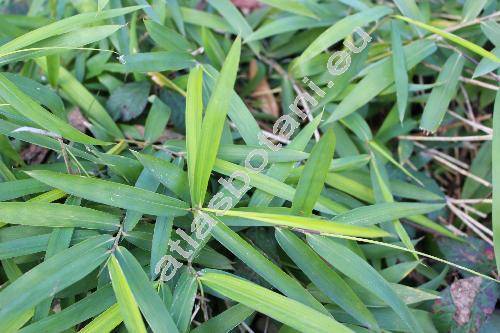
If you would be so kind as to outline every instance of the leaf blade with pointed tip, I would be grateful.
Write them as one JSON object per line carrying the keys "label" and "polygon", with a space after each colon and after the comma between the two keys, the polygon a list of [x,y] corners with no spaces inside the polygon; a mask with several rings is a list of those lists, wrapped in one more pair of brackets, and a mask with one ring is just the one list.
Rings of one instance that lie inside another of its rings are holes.
{"label": "leaf blade with pointed tip", "polygon": [[204,273],[200,278],[202,283],[222,294],[249,307],[254,309],[303,332],[312,332],[325,333],[329,332],[348,333],[354,332],[332,318],[298,302],[278,294],[248,281],[225,274],[209,272],[211,273]]}
{"label": "leaf blade with pointed tip", "polygon": [[334,153],[336,139],[332,129],[330,127],[319,141],[313,148],[301,174],[292,202],[292,211],[299,215],[309,216],[311,213],[317,201],[324,186],[326,178]]}
{"label": "leaf blade with pointed tip", "polygon": [[393,16],[407,22],[415,25],[436,34],[441,36],[477,54],[490,59],[496,62],[500,62],[500,59],[490,52],[477,45],[462,38],[458,36],[439,29],[427,24],[405,17],[398,15]]}
{"label": "leaf blade with pointed tip", "polygon": [[204,161],[195,170],[195,183],[194,190],[195,196],[194,201],[196,205],[201,206],[204,200],[211,171],[215,162],[218,149],[226,116],[229,110],[230,100],[227,96],[227,92],[232,90],[236,80],[241,50],[241,39],[238,37],[232,46],[227,56],[207,106],[201,129],[197,150],[196,161]]}
{"label": "leaf blade with pointed tip", "polygon": [[115,256],[111,255],[110,259],[107,266],[115,295],[119,309],[126,327],[131,332],[143,333],[147,332],[141,315],[138,306],[121,268]]}
{"label": "leaf blade with pointed tip", "polygon": [[134,299],[153,331],[162,332],[169,332],[176,333],[178,330],[170,314],[149,280],[143,269],[135,257],[124,247],[118,247],[116,251],[116,262],[119,266],[130,289]]}
{"label": "leaf blade with pointed tip", "polygon": [[0,328],[4,332],[10,325],[14,315],[22,312],[31,308],[51,295],[78,281],[90,273],[109,257],[108,249],[111,244],[112,238],[106,234],[89,239],[55,255],[24,274],[15,281],[0,292]]}
{"label": "leaf blade with pointed tip", "polygon": [[107,143],[97,139],[93,138],[82,133],[48,111],[39,105],[33,100],[25,94],[15,85],[2,74],[0,74],[0,97],[8,103],[20,113],[40,126],[49,131],[56,133],[62,137],[72,141],[88,144],[102,145]]}
{"label": "leaf blade with pointed tip", "polygon": [[378,330],[378,325],[375,319],[368,309],[344,280],[317,255],[314,251],[295,235],[291,231],[276,228],[275,236],[280,246],[287,254],[320,290],[324,293],[334,302],[353,316],[372,329]]}
{"label": "leaf blade with pointed tip", "polygon": [[396,21],[392,21],[391,24],[392,49],[393,53],[392,57],[393,67],[396,89],[397,100],[397,104],[400,122],[403,122],[408,100],[408,76],[406,68],[404,51],[401,39],[401,34],[400,29]]}
{"label": "leaf blade with pointed tip", "polygon": [[383,279],[375,269],[348,248],[332,240],[324,237],[312,235],[307,235],[307,241],[315,251],[334,267],[350,278],[357,282],[363,286],[367,286],[369,290],[387,303],[399,316],[408,326],[414,332],[423,332],[419,324],[404,302],[398,297],[387,281]]}
{"label": "leaf blade with pointed tip", "polygon": [[150,214],[163,216],[169,214],[176,216],[187,214],[188,204],[180,200],[153,192],[130,186],[113,182],[85,177],[58,173],[44,170],[26,172],[32,177],[53,187],[58,188],[67,193],[97,202],[117,207],[139,211]]}
{"label": "leaf blade with pointed tip", "polygon": [[448,106],[455,94],[458,84],[459,78],[465,63],[465,58],[459,54],[454,54],[448,58],[436,80],[439,82],[446,82],[446,84],[440,86],[434,87],[428,99],[421,118],[420,125],[421,129],[431,132],[435,132],[441,123],[448,108]]}

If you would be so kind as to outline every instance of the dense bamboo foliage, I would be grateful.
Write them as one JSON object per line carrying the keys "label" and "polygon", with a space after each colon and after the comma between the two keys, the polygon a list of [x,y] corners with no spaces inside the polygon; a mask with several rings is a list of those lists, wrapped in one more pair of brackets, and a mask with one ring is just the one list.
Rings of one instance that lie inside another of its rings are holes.
{"label": "dense bamboo foliage", "polygon": [[495,306],[500,295],[500,97],[498,89],[500,58],[500,13],[498,0],[58,0],[0,0],[0,332],[157,332],[180,333],[259,332],[412,332],[499,332],[500,312]]}

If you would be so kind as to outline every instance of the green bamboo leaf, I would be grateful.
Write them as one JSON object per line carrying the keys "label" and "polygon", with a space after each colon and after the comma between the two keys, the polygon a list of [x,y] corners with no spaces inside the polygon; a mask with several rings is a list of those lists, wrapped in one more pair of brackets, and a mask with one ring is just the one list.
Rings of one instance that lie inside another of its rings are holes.
{"label": "green bamboo leaf", "polygon": [[192,51],[192,46],[183,36],[179,34],[174,30],[158,23],[150,20],[144,21],[147,30],[149,34],[156,44],[162,48],[168,51],[176,51],[187,52]]}
{"label": "green bamboo leaf", "polygon": [[463,6],[462,14],[463,18],[463,22],[467,22],[472,20],[476,18],[480,13],[483,9],[486,4],[487,4],[488,0],[466,0]]}
{"label": "green bamboo leaf", "polygon": [[414,176],[402,165],[394,159],[390,153],[384,148],[375,141],[374,142],[373,140],[368,142],[368,143],[371,148],[382,156],[399,169],[406,175],[412,179],[419,184],[422,185],[422,183],[419,179]]}
{"label": "green bamboo leaf", "polygon": [[455,95],[458,86],[459,78],[465,63],[465,58],[459,54],[454,54],[449,57],[444,65],[442,70],[438,76],[437,81],[440,82],[446,82],[445,85],[434,87],[428,99],[421,118],[420,125],[421,129],[431,132],[435,132],[441,123],[448,108],[448,106]]}
{"label": "green bamboo leaf", "polygon": [[426,214],[444,207],[444,204],[417,203],[409,202],[389,202],[385,203],[380,203],[372,205],[359,207],[336,216],[330,220],[340,223],[353,225],[366,226],[372,225],[397,219],[415,216],[415,215]]}
{"label": "green bamboo leaf", "polygon": [[181,276],[180,276],[173,293],[172,304],[170,310],[174,321],[180,332],[187,332],[191,321],[192,311],[193,309],[197,291],[198,283],[196,274],[188,269],[186,269]]}
{"label": "green bamboo leaf", "polygon": [[95,144],[102,145],[107,143],[88,136],[74,128],[39,105],[22,91],[2,74],[0,74],[0,97],[8,103],[20,113],[40,126],[45,129],[73,141],[88,144]]}
{"label": "green bamboo leaf", "polygon": [[352,331],[332,318],[296,301],[278,294],[248,281],[225,274],[210,272],[204,274],[199,278],[202,283],[223,295],[254,309],[302,332],[316,333],[327,332],[352,333]]}
{"label": "green bamboo leaf", "polygon": [[[225,175],[230,176],[233,172],[237,171],[246,173],[249,177],[250,181],[249,185],[253,186],[261,190],[280,198],[290,201],[292,201],[296,191],[293,187],[264,174],[255,173],[244,167],[228,162],[217,159],[214,165],[214,170]],[[314,208],[322,212],[336,214],[346,210],[344,206],[331,200],[326,197],[320,196]]]}
{"label": "green bamboo leaf", "polygon": [[204,161],[195,170],[195,185],[193,191],[195,195],[194,201],[196,205],[201,206],[204,200],[211,171],[214,165],[226,116],[229,110],[230,104],[230,100],[227,96],[228,91],[232,90],[236,79],[241,49],[241,39],[238,37],[232,46],[229,52],[207,106],[198,142],[196,161]]}
{"label": "green bamboo leaf", "polygon": [[228,227],[221,222],[214,216],[216,223],[211,230],[211,233],[219,242],[269,283],[289,297],[310,307],[320,312],[327,314],[324,308],[306,289],[302,287],[298,281],[288,275],[275,264]]}
{"label": "green bamboo leaf", "polygon": [[[500,67],[500,63],[497,63],[487,58],[483,58],[476,67],[472,76],[472,78],[474,78],[482,76],[492,72]],[[496,55],[498,57],[500,57],[500,47],[495,47],[492,51],[492,53]]]}
{"label": "green bamboo leaf", "polygon": [[380,274],[389,282],[398,283],[402,280],[409,274],[418,266],[422,263],[418,261],[412,261],[400,263],[389,267],[380,271]]}
{"label": "green bamboo leaf", "polygon": [[110,332],[118,326],[123,320],[123,316],[121,312],[120,305],[116,303],[110,307],[95,318],[78,332],[83,333],[89,333]]}
{"label": "green bamboo leaf", "polygon": [[278,243],[287,254],[308,277],[321,291],[348,313],[356,318],[371,329],[378,331],[379,329],[374,317],[346,282],[332,269],[308,246],[299,238],[290,231],[276,228],[275,235]]}
{"label": "green bamboo leaf", "polygon": [[[330,117],[326,120],[325,125],[329,123],[343,118],[354,112],[366,104],[388,87],[394,82],[394,77],[391,58],[389,57],[368,68],[366,76],[353,87],[342,100]],[[420,40],[403,47],[406,61],[406,69],[409,70],[415,66],[428,56],[436,51],[436,46],[433,42],[426,40]]]}
{"label": "green bamboo leaf", "polygon": [[315,251],[334,267],[347,276],[358,283],[362,286],[366,286],[371,292],[381,299],[395,311],[403,322],[405,323],[412,332],[423,332],[421,326],[403,301],[399,298],[386,280],[371,266],[350,249],[331,239],[319,236],[307,235],[307,241]]}
{"label": "green bamboo leaf", "polygon": [[143,333],[147,332],[140,312],[138,306],[121,268],[115,256],[111,255],[107,265],[115,294],[121,315],[128,330],[132,332]]}
{"label": "green bamboo leaf", "polygon": [[499,24],[493,20],[489,20],[487,21],[481,22],[481,29],[482,31],[486,36],[496,47],[500,47],[500,35],[499,31],[500,27],[500,24]]}
{"label": "green bamboo leaf", "polygon": [[183,35],[185,35],[185,29],[183,17],[181,10],[178,0],[166,0],[168,8],[170,9],[169,12],[170,12],[175,23],[178,29],[181,33]]}
{"label": "green bamboo leaf", "polygon": [[[205,27],[216,30],[220,31],[229,32],[234,32],[232,27],[222,18],[219,16],[205,11],[184,7],[180,7],[180,12],[184,21],[184,22],[199,26]],[[177,14],[173,13],[167,12],[167,17],[173,17]]]}
{"label": "green bamboo leaf", "polygon": [[63,174],[50,171],[39,170],[26,172],[32,177],[53,187],[58,188],[67,193],[90,200],[112,206],[139,211],[144,213],[163,216],[166,215],[178,216],[187,214],[188,205],[183,201],[142,189],[126,185],[108,181],[72,175]]}
{"label": "green bamboo leaf", "polygon": [[310,29],[319,27],[323,27],[332,25],[335,21],[335,19],[327,18],[318,20],[314,18],[299,16],[287,16],[282,18],[278,18],[264,25],[243,40],[247,42],[258,40],[284,33],[292,31],[296,31],[302,29]]}
{"label": "green bamboo leaf", "polygon": [[[315,118],[300,131],[287,147],[291,149],[304,150],[311,137],[319,124],[323,114],[321,114]],[[279,181],[284,181],[293,169],[293,163],[281,163],[272,165],[266,173],[266,176]],[[265,206],[269,204],[274,196],[258,189],[253,194],[248,206]]]}
{"label": "green bamboo leaf", "polygon": [[[421,21],[425,21],[424,17],[422,12],[417,5],[416,0],[394,0],[394,2],[402,14],[415,20]],[[416,29],[418,33],[421,38],[424,34],[424,31],[420,29]]]}
{"label": "green bamboo leaf", "polygon": [[203,103],[202,89],[203,79],[203,71],[201,66],[198,66],[191,70],[188,78],[185,115],[186,121],[186,149],[187,153],[188,175],[189,187],[192,205],[196,204],[195,198],[197,194],[195,190],[196,182],[196,157],[197,157],[202,127]]}
{"label": "green bamboo leaf", "polygon": [[164,103],[156,96],[152,96],[152,105],[147,117],[146,120],[144,132],[144,140],[147,142],[152,143],[159,139],[163,134],[169,120],[171,114],[171,110],[169,106]]}
{"label": "green bamboo leaf", "polygon": [[[118,315],[116,326],[122,321],[118,306],[114,305],[116,301],[114,295],[111,285],[106,285],[98,289],[94,292],[82,299],[58,312],[31,324],[21,329],[18,333],[61,332],[70,328],[95,316],[100,315],[93,320],[94,324],[89,324],[89,329],[102,320],[96,319],[101,317],[100,313],[104,312],[101,316],[106,317],[102,322],[107,322],[108,318],[105,314],[107,309],[111,307],[116,308]],[[102,332],[96,328],[95,332]]]}
{"label": "green bamboo leaf", "polygon": [[168,250],[168,245],[171,235],[173,224],[173,218],[165,216],[158,216],[155,222],[153,235],[151,248],[150,267],[150,275],[151,279],[155,279],[158,274],[155,272],[157,264],[158,264],[163,256],[167,254]]}
{"label": "green bamboo leaf", "polygon": [[145,154],[141,154],[133,151],[134,154],[141,163],[151,174],[155,178],[175,194],[184,200],[189,201],[189,193],[187,192],[188,186],[188,176],[186,172],[174,164],[164,159]]}
{"label": "green bamboo leaf", "polygon": [[397,22],[398,21],[391,21],[391,36],[392,48],[393,56],[392,54],[393,69],[395,81],[397,99],[397,103],[400,122],[403,122],[408,100],[408,90],[409,92],[408,83],[408,76],[406,68],[406,63],[405,58],[404,51],[401,39],[401,30]]}
{"label": "green bamboo leaf", "polygon": [[34,179],[24,179],[20,180],[16,180],[4,182],[0,183],[0,201],[5,201],[18,198],[22,196],[43,192],[50,190],[50,187]]}
{"label": "green bamboo leaf", "polygon": [[[143,169],[136,181],[135,187],[143,189],[150,191],[156,191],[160,184],[158,180],[146,169]],[[131,210],[127,210],[123,222],[123,230],[126,232],[133,230],[140,220],[143,214],[139,211]]]}
{"label": "green bamboo leaf", "polygon": [[492,170],[493,190],[492,219],[494,246],[496,261],[497,271],[500,272],[500,92],[497,92],[495,100],[493,115],[493,129],[492,154]]}
{"label": "green bamboo leaf", "polygon": [[[115,138],[123,138],[123,134],[104,107],[100,103],[71,73],[61,66],[59,69],[59,79],[58,84],[60,88],[68,97],[72,101],[79,107],[83,114],[90,118],[89,120],[105,130],[110,135]],[[36,60],[37,64],[45,71],[47,70],[46,63],[40,59]]]}
{"label": "green bamboo leaf", "polygon": [[194,66],[196,63],[194,58],[189,53],[176,51],[164,51],[159,52],[152,52],[131,54],[123,56],[122,59],[121,72],[137,72],[141,73],[169,71],[176,71],[188,68]]}
{"label": "green bamboo leaf", "polygon": [[296,61],[296,64],[301,64],[311,59],[352,33],[355,29],[377,20],[391,13],[391,9],[385,6],[377,6],[346,17],[340,20],[326,30],[307,47]]}
{"label": "green bamboo leaf", "polygon": [[[371,238],[390,236],[390,234],[376,227],[367,227],[344,224],[319,218],[320,217],[309,217],[286,215],[263,213],[249,211],[229,210],[224,212],[224,216],[242,217],[240,218],[252,219],[278,226],[293,228],[300,230],[307,230],[318,233],[327,234],[337,234],[350,235]],[[222,213],[222,211],[207,208],[203,210],[219,213]]]}
{"label": "green bamboo leaf", "polygon": [[80,14],[43,26],[42,27],[31,31],[11,41],[0,46],[0,55],[9,52],[21,49],[39,41],[68,32],[93,23],[106,19],[124,15],[142,8],[142,6],[131,6],[133,7],[128,7],[98,12],[92,12]]}
{"label": "green bamboo leaf", "polygon": [[[392,191],[389,185],[388,177],[385,165],[381,162],[376,153],[373,153],[370,163],[370,173],[375,196],[377,202],[386,203],[394,203],[394,199]],[[399,220],[400,216],[396,216],[392,221],[392,228],[397,234],[405,246],[414,250],[413,244],[410,237]],[[391,230],[389,226],[385,224],[385,229]],[[418,213],[426,213],[425,211]],[[414,259],[418,260],[418,256]]]}
{"label": "green bamboo leaf", "polygon": [[[240,35],[245,39],[253,33],[252,27],[249,24],[245,18],[231,1],[227,0],[208,0],[208,3],[218,11],[224,18],[238,35]],[[260,45],[256,42],[252,42],[248,44],[252,50],[257,54],[259,53],[260,49]]]}
{"label": "green bamboo leaf", "polygon": [[334,153],[336,139],[332,129],[328,129],[319,142],[314,146],[302,172],[292,202],[292,211],[296,214],[306,216],[310,216],[323,188],[326,178]]}
{"label": "green bamboo leaf", "polygon": [[3,332],[8,329],[16,315],[31,308],[48,297],[78,281],[89,274],[103,262],[104,262],[109,255],[108,251],[113,239],[105,234],[80,243],[64,251],[59,253],[25,273],[14,282],[5,288],[0,293],[0,328]]}
{"label": "green bamboo leaf", "polygon": [[98,0],[98,11],[102,11],[106,6],[108,4],[109,0]]}
{"label": "green bamboo leaf", "polygon": [[398,15],[394,15],[394,17],[412,24],[422,28],[440,36],[453,42],[479,55],[490,59],[496,62],[500,62],[500,58],[496,57],[495,55],[479,46],[458,36],[439,29],[427,24],[405,17]]}
{"label": "green bamboo leaf", "polygon": [[[229,118],[233,121],[246,144],[257,146],[259,143],[258,136],[260,132],[259,125],[243,101],[234,90],[229,92],[230,106],[228,113]],[[214,68],[209,65],[205,65],[204,68],[206,75],[204,78],[204,89],[213,92],[220,74]]]}
{"label": "green bamboo leaf", "polygon": [[229,332],[238,325],[254,313],[253,310],[247,307],[242,304],[238,304],[231,307],[220,314],[214,317],[203,323],[199,326],[192,330],[191,333],[202,333],[225,332]]}
{"label": "green bamboo leaf", "polygon": [[48,78],[49,82],[52,87],[57,87],[57,84],[59,77],[60,57],[57,55],[51,55],[46,57],[47,69]]}
{"label": "green bamboo leaf", "polygon": [[63,227],[77,227],[113,231],[118,229],[120,223],[119,218],[113,215],[88,208],[60,204],[48,203],[22,202],[9,202],[7,203],[0,203],[0,220],[5,223],[14,224],[38,226]]}
{"label": "green bamboo leaf", "polygon": [[[115,254],[116,258],[113,255],[111,262],[115,259],[116,263],[123,275],[124,282],[130,289],[130,297],[132,297],[134,303],[136,302],[153,331],[158,332],[179,332],[170,314],[159,296],[154,289],[146,274],[137,260],[128,250],[122,247],[118,247]],[[118,303],[122,306],[119,296],[117,295]],[[124,318],[126,325],[128,320]],[[115,287],[113,279],[113,286]]]}
{"label": "green bamboo leaf", "polygon": [[202,27],[201,33],[202,43],[208,58],[209,58],[212,65],[219,70],[220,70],[224,61],[225,54],[217,39],[213,33],[209,29]]}

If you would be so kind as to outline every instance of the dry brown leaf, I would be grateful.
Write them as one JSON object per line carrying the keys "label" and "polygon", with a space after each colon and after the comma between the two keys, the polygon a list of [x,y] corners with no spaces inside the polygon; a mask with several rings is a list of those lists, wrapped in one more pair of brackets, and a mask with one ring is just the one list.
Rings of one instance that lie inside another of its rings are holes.
{"label": "dry brown leaf", "polygon": [[479,290],[482,280],[480,277],[470,277],[472,278],[462,279],[457,281],[452,284],[450,288],[451,296],[456,307],[456,310],[454,314],[454,319],[458,325],[463,325],[467,323],[470,319],[472,308],[473,308],[474,300]]}
{"label": "dry brown leaf", "polygon": [[45,159],[49,151],[48,149],[38,146],[31,144],[25,148],[21,150],[21,156],[24,161],[29,165],[42,163]]}
{"label": "dry brown leaf", "polygon": [[79,108],[75,108],[69,112],[67,117],[70,124],[77,129],[82,132],[85,132],[88,127],[89,127],[89,123],[85,117],[84,117]]}
{"label": "dry brown leaf", "polygon": [[[251,95],[261,102],[261,109],[266,113],[271,115],[275,117],[279,117],[279,106],[268,82],[266,77],[264,77],[257,86],[255,90]],[[257,63],[254,58],[250,63],[248,77],[249,75],[249,79],[252,79],[256,76],[258,67]]]}
{"label": "dry brown leaf", "polygon": [[259,1],[255,0],[231,0],[234,5],[242,10],[254,10],[260,7],[261,7],[261,3]]}

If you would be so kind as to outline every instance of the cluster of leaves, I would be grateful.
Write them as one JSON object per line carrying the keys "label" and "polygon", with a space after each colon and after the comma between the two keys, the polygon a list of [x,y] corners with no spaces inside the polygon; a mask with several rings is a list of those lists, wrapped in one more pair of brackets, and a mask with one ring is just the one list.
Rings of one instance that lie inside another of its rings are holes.
{"label": "cluster of leaves", "polygon": [[[500,138],[492,130],[500,129],[498,84],[500,33],[497,0],[436,1],[302,0],[231,1],[227,0],[145,0],[0,1],[0,205],[0,332],[252,332],[496,332],[500,315],[494,308],[500,293],[497,280],[500,254],[500,204],[499,200]],[[345,49],[344,39],[356,44],[359,26],[369,33],[372,41],[360,52],[349,55],[350,66],[343,74],[333,77],[326,68],[331,52]],[[288,106],[306,92],[319,98],[317,103],[302,106],[308,117],[292,135],[275,123],[282,114],[297,119]],[[237,197],[218,180],[235,172],[247,174],[251,188]],[[161,281],[156,265],[167,254],[186,264],[168,281]],[[202,239],[186,238],[199,214],[208,214],[217,222]],[[244,161],[254,149],[265,149],[268,157],[263,172],[252,172]],[[219,197],[232,198],[223,215],[207,203]],[[171,246],[174,242],[191,255],[188,260]],[[280,150],[262,145],[262,136],[267,137]],[[421,136],[422,131],[439,134],[431,137]]]}

